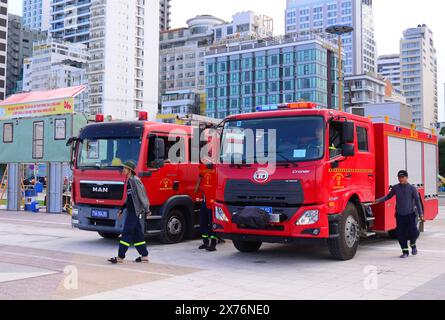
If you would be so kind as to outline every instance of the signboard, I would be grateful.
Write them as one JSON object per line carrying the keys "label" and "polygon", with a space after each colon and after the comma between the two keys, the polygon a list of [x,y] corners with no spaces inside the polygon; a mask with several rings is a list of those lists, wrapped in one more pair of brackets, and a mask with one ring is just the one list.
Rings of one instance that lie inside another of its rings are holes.
{"label": "signboard", "polygon": [[72,113],[74,112],[74,98],[66,98],[66,99],[50,101],[45,101],[33,103],[19,103],[7,105],[0,106],[0,120],[14,119],[18,118],[35,117],[53,115]]}

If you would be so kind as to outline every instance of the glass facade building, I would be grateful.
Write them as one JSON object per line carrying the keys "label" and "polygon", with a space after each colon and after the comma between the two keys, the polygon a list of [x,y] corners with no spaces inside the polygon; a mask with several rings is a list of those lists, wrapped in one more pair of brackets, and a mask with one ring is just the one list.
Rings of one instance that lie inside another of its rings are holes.
{"label": "glass facade building", "polygon": [[[24,27],[34,30],[45,31],[49,30],[49,26],[51,7],[51,0],[23,0],[22,11],[22,22]],[[14,1],[20,1],[16,0]]]}
{"label": "glass facade building", "polygon": [[417,27],[408,29],[403,32],[403,37],[400,42],[400,51],[401,55],[400,59],[401,65],[401,88],[407,100],[408,104],[412,106],[413,114],[413,121],[419,128],[434,128],[438,122],[438,101],[437,54],[433,37],[433,32],[425,25],[418,25]]}
{"label": "glass facade building", "polygon": [[207,103],[206,116],[221,119],[229,115],[234,114],[253,112],[257,106],[299,101],[309,101],[317,103],[320,108],[337,108],[337,57],[334,50],[327,48],[321,40],[312,40],[297,42],[290,41],[285,37],[282,41],[273,40],[269,43],[262,41],[256,41],[248,45],[244,43],[233,46],[211,49],[206,57],[206,91]]}
{"label": "glass facade building", "polygon": [[377,61],[376,48],[376,44],[374,36],[374,20],[373,15],[372,0],[287,0],[285,16],[285,30],[286,34],[297,33],[312,33],[314,32],[323,33],[326,27],[334,25],[347,25],[354,28],[354,32],[343,35],[342,39],[345,56],[345,72],[347,75],[360,74],[371,72],[376,73]]}

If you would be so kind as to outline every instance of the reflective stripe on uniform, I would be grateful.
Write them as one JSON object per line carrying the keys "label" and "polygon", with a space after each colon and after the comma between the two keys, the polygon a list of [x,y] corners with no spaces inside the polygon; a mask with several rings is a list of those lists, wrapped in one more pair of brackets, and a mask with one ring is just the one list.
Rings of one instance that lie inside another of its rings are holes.
{"label": "reflective stripe on uniform", "polygon": [[207,235],[202,235],[202,238],[207,239],[210,237]]}
{"label": "reflective stripe on uniform", "polygon": [[215,236],[211,236],[211,239],[216,240],[219,238]]}
{"label": "reflective stripe on uniform", "polygon": [[408,251],[409,253],[409,248],[405,248],[407,249],[402,249],[402,251]]}
{"label": "reflective stripe on uniform", "polygon": [[414,247],[416,246],[416,244],[412,244],[409,246]]}
{"label": "reflective stripe on uniform", "polygon": [[128,243],[124,241],[120,241],[120,244],[124,245],[128,247],[132,246]]}
{"label": "reflective stripe on uniform", "polygon": [[135,243],[134,246],[136,247],[137,246],[141,246],[146,244],[145,240],[144,242]]}

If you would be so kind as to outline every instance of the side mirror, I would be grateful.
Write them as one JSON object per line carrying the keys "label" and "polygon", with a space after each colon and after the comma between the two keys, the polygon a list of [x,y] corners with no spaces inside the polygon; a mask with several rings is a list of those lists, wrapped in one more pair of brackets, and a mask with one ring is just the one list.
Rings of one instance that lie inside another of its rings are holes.
{"label": "side mirror", "polygon": [[78,138],[76,137],[72,137],[70,138],[69,138],[66,144],[67,147],[71,146],[74,142],[78,140]]}
{"label": "side mirror", "polygon": [[155,144],[155,160],[156,166],[157,168],[161,168],[164,166],[165,150],[165,143],[163,139],[161,138],[156,138],[154,142]]}
{"label": "side mirror", "polygon": [[353,144],[346,144],[342,145],[342,156],[347,157],[351,157],[355,156],[355,145]]}
{"label": "side mirror", "polygon": [[354,122],[350,122],[346,121],[348,122],[342,122],[341,128],[342,134],[342,143],[345,144],[350,144],[354,143],[354,140],[355,126]]}

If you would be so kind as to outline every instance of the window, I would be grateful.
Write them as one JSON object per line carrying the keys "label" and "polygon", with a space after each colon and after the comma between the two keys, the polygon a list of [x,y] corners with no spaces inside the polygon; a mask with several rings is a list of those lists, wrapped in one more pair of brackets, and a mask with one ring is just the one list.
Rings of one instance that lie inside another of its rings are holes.
{"label": "window", "polygon": [[249,150],[248,146],[249,140],[246,129],[253,130],[253,134],[252,138],[255,137],[256,143],[254,147],[263,146],[263,150],[270,151],[269,144],[270,140],[269,134],[270,130],[274,130],[276,137],[275,141],[276,161],[282,163],[311,161],[323,158],[325,147],[325,138],[324,123],[321,117],[294,117],[288,118],[249,119],[243,121],[233,120],[225,123],[222,135],[222,151],[221,160],[226,163],[235,160],[239,160],[243,163],[254,163],[263,158],[256,150]]}
{"label": "window", "polygon": [[3,143],[12,143],[13,141],[13,123],[5,123],[3,126]]}
{"label": "window", "polygon": [[34,122],[33,127],[33,159],[41,159],[43,158],[44,144],[44,124],[43,120],[38,122]]}
{"label": "window", "polygon": [[357,127],[357,136],[358,146],[358,150],[362,152],[369,152],[368,135],[367,129],[363,127]]}
{"label": "window", "polygon": [[330,158],[332,159],[341,156],[342,151],[341,148],[342,143],[341,138],[341,125],[340,123],[332,122],[329,129],[329,144]]}
{"label": "window", "polygon": [[[158,136],[158,138],[162,138],[164,140],[165,150],[165,154],[164,159],[166,164],[173,164],[184,163],[187,156],[186,153],[187,148],[186,141],[185,137],[177,137],[172,141],[170,137],[164,136]],[[151,136],[149,142],[148,162],[151,168],[155,166],[153,162],[155,159],[154,149],[155,141],[156,136]]]}
{"label": "window", "polygon": [[57,140],[65,140],[66,138],[66,119],[56,119],[55,121],[54,130],[55,128],[54,135],[54,139]]}

